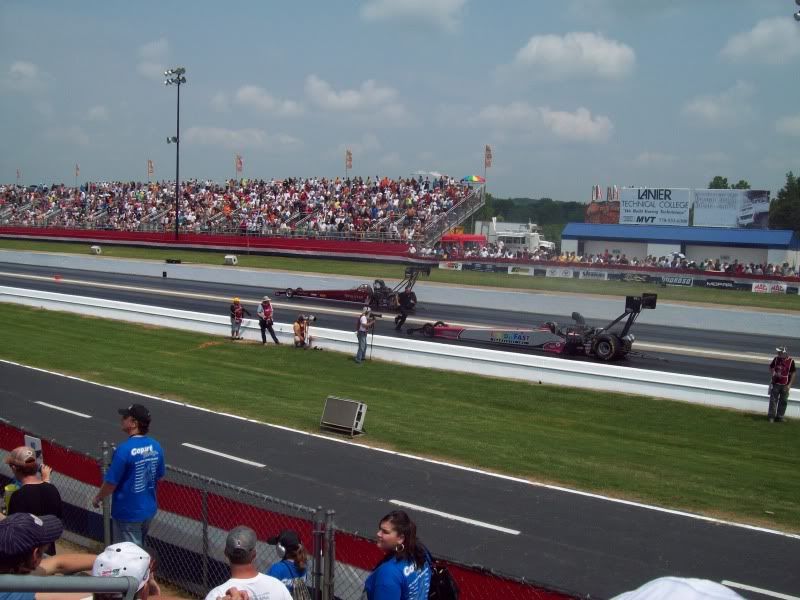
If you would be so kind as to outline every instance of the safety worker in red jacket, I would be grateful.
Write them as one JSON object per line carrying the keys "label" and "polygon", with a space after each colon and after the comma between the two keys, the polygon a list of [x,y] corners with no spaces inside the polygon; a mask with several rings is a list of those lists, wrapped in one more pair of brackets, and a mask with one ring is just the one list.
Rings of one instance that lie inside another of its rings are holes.
{"label": "safety worker in red jacket", "polygon": [[231,333],[231,340],[239,340],[243,339],[240,333],[240,330],[244,315],[251,316],[251,314],[245,307],[241,305],[240,299],[238,297],[234,297],[230,309]]}
{"label": "safety worker in red jacket", "polygon": [[770,422],[782,422],[786,410],[790,388],[792,387],[796,377],[796,370],[795,361],[789,355],[786,346],[781,346],[776,349],[777,354],[770,364],[771,380],[768,416]]}
{"label": "safety worker in red jacket", "polygon": [[273,308],[271,304],[271,300],[268,296],[264,296],[257,310],[257,314],[261,333],[262,344],[266,345],[266,331],[268,330],[275,344],[280,344],[274,331],[273,326]]}

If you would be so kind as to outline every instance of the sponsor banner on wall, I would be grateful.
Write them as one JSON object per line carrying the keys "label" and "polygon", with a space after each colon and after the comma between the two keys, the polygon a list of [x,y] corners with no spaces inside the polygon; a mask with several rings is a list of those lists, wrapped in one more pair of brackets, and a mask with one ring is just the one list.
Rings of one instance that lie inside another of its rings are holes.
{"label": "sponsor banner on wall", "polygon": [[661,275],[661,282],[667,286],[671,286],[692,287],[694,283],[694,279],[690,276],[676,275]]}
{"label": "sponsor banner on wall", "polygon": [[621,190],[619,223],[623,224],[689,226],[690,192],[689,188],[624,188]]}
{"label": "sponsor banner on wall", "polygon": [[705,287],[711,288],[724,289],[736,289],[735,281],[728,279],[706,279],[705,282]]}
{"label": "sponsor banner on wall", "polygon": [[458,262],[439,262],[439,268],[446,270],[458,270],[458,271],[462,270],[462,263]]}
{"label": "sponsor banner on wall", "polygon": [[580,279],[601,280],[608,280],[608,272],[604,271],[586,270],[579,270],[578,275]]}
{"label": "sponsor banner on wall", "polygon": [[768,229],[770,198],[770,192],[766,190],[696,189],[694,193],[693,212],[693,226],[699,226],[760,229]]}
{"label": "sponsor banner on wall", "polygon": [[563,278],[573,278],[574,274],[572,269],[568,268],[552,267],[548,267],[546,271],[546,277]]}
{"label": "sponsor banner on wall", "polygon": [[647,274],[641,273],[630,273],[632,272],[620,273],[610,273],[607,279],[620,281],[641,282],[650,282],[654,280],[654,278]]}
{"label": "sponsor banner on wall", "polygon": [[463,270],[477,271],[484,272],[507,272],[507,267],[504,265],[498,265],[490,263],[463,263]]}
{"label": "sponsor banner on wall", "polygon": [[757,293],[779,294],[783,294],[787,293],[787,285],[780,282],[763,282],[756,282],[752,283],[752,292]]}
{"label": "sponsor banner on wall", "polygon": [[534,268],[530,267],[516,266],[508,266],[508,275],[519,275],[534,276]]}

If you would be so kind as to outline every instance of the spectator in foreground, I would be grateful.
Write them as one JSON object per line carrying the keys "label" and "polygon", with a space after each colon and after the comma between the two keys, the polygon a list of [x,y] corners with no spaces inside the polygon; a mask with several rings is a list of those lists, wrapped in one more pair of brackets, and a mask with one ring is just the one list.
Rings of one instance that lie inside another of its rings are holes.
{"label": "spectator in foreground", "polygon": [[231,578],[207,593],[206,600],[216,600],[225,596],[232,587],[241,592],[248,592],[251,598],[267,598],[271,600],[293,600],[288,590],[278,579],[258,572],[255,565],[257,537],[255,531],[245,526],[238,526],[230,531],[227,537],[224,553],[230,564]]}
{"label": "spectator in foreground", "polygon": [[616,596],[611,600],[743,600],[743,597],[726,587],[713,581],[701,579],[670,577],[662,577],[651,581],[634,590]]}
{"label": "spectator in foreground", "polygon": [[[63,526],[61,520],[51,515],[37,516],[26,513],[15,513],[0,521],[0,574],[29,575],[40,575],[73,574],[91,569],[95,559],[94,554],[62,554],[58,556],[44,557],[45,549],[61,537]],[[0,600],[77,600],[86,594],[76,594],[29,592],[0,592]]]}
{"label": "spectator in foreground", "polygon": [[285,530],[278,535],[269,539],[268,544],[275,545],[280,561],[271,566],[267,574],[277,579],[283,583],[294,599],[301,597],[301,590],[305,587],[306,593],[310,598],[305,580],[307,571],[308,556],[297,532],[293,530]]}
{"label": "spectator in foreground", "polygon": [[381,520],[377,534],[377,545],[386,554],[366,580],[364,589],[368,600],[395,600],[399,598],[406,600],[424,600],[428,598],[431,576],[428,552],[416,537],[416,525],[404,511],[392,511]]}
{"label": "spectator in foreground", "polygon": [[[8,513],[29,513],[37,516],[52,515],[63,521],[63,507],[61,497],[56,487],[49,482],[49,477],[52,470],[48,465],[42,465],[42,477],[39,476],[36,454],[32,448],[25,446],[15,448],[6,456],[5,461],[9,466],[15,478],[21,483],[21,487],[11,495]],[[56,553],[55,544],[51,543],[46,550],[47,554],[52,555]]]}
{"label": "spectator in foreground", "polygon": [[231,338],[231,340],[239,340],[243,339],[241,335],[241,325],[245,314],[249,317],[253,315],[241,304],[239,297],[234,297],[230,306]]}
{"label": "spectator in foreground", "polygon": [[[113,577],[130,576],[136,579],[138,586],[134,599],[140,600],[179,600],[179,597],[163,596],[154,576],[154,562],[149,554],[138,546],[129,541],[110,545],[95,559],[92,570],[92,575],[96,577]],[[120,593],[95,593],[83,600],[121,600],[124,596]]]}
{"label": "spectator in foreground", "polygon": [[112,495],[112,539],[114,543],[128,541],[143,548],[149,526],[157,511],[156,494],[157,483],[165,474],[164,454],[160,444],[148,434],[151,421],[151,415],[148,409],[140,404],[133,404],[118,411],[122,418],[121,429],[130,437],[116,449],[100,490],[93,500],[94,507],[98,508],[105,497]]}

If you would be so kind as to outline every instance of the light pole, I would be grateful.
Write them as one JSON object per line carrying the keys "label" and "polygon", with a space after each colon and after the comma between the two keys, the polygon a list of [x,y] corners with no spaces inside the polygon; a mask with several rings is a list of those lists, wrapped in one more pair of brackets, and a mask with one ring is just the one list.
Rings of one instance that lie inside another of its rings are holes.
{"label": "light pole", "polygon": [[176,147],[176,167],[175,190],[175,239],[178,240],[179,236],[179,199],[180,191],[179,168],[179,151],[180,129],[180,88],[181,84],[186,83],[185,72],[185,68],[181,67],[176,67],[165,72],[165,86],[173,85],[177,85],[177,112],[176,135],[167,138],[167,143],[175,143]]}

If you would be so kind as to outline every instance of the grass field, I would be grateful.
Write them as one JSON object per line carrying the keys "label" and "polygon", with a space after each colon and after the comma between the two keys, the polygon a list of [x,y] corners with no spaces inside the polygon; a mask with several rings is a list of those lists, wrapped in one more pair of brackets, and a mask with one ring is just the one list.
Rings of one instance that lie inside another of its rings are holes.
{"label": "grass field", "polygon": [[[629,282],[594,281],[508,275],[500,273],[483,273],[467,271],[447,271],[433,268],[429,281],[452,284],[559,292],[622,296],[653,292],[658,293],[660,300],[682,301],[761,308],[785,311],[800,311],[800,295],[777,295],[699,288],[663,287],[652,284]],[[402,279],[404,267],[400,265],[337,260],[248,255],[238,253],[239,265],[243,267],[278,269],[298,272],[339,274],[374,279]],[[150,259],[161,260],[173,258],[188,262],[222,265],[225,252],[210,252],[186,250],[169,250],[103,245],[103,254],[109,257]],[[88,243],[44,242],[0,239],[0,249],[11,249],[88,254]]]}
{"label": "grass field", "polygon": [[770,424],[761,416],[641,397],[561,388],[415,368],[376,361],[356,367],[350,356],[329,352],[311,353],[284,346],[236,343],[221,338],[0,304],[3,338],[0,357],[101,382],[315,432],[325,396],[332,394],[360,400],[369,405],[364,442],[537,480],[793,531],[800,531],[800,423]]}

